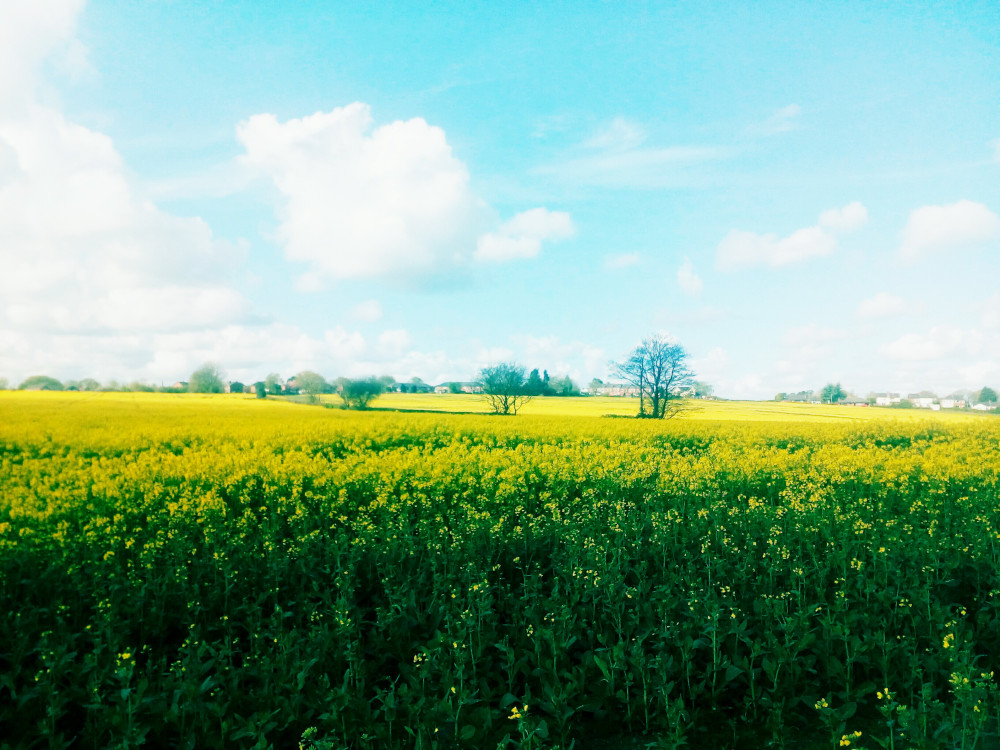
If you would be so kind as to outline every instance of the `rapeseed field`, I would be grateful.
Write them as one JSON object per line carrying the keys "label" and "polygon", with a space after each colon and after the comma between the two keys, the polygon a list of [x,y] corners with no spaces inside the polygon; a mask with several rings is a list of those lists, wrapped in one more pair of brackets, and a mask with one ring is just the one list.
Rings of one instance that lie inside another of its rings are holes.
{"label": "rapeseed field", "polygon": [[552,748],[624,747],[965,748],[998,746],[1000,634],[1000,420],[906,413],[904,419],[876,418],[877,410],[809,410],[713,406],[664,423],[547,413],[555,399],[540,399],[520,417],[380,411],[361,413],[225,396],[0,393],[0,747]]}

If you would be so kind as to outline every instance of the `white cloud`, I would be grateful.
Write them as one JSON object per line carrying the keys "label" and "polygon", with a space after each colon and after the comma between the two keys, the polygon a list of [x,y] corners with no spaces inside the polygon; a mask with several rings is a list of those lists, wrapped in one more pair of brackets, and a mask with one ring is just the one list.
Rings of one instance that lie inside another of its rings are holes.
{"label": "white cloud", "polygon": [[353,307],[351,311],[351,318],[365,322],[375,322],[382,318],[383,312],[381,305],[377,300],[371,299],[360,303]]}
{"label": "white cloud", "polygon": [[749,231],[733,230],[718,245],[716,257],[716,268],[725,271],[732,271],[759,266],[777,268],[811,259],[830,255],[836,250],[837,244],[834,237],[819,227],[810,227],[797,231],[785,238],[780,238],[774,234],[760,235]]}
{"label": "white cloud", "polygon": [[731,363],[727,354],[723,348],[718,346],[712,348],[707,354],[701,357],[690,357],[690,367],[699,380],[703,380],[717,386],[725,377]]}
{"label": "white cloud", "polygon": [[609,358],[604,350],[589,343],[578,341],[565,342],[554,336],[534,336],[530,334],[518,334],[510,338],[519,351],[515,356],[523,359],[526,366],[547,369],[550,375],[568,375],[579,385],[584,385],[592,376],[605,377]]}
{"label": "white cloud", "polygon": [[991,329],[1000,328],[1000,292],[992,294],[979,308],[982,310],[982,324],[984,328]]}
{"label": "white cloud", "polygon": [[640,256],[638,252],[632,252],[630,253],[625,253],[606,255],[603,262],[604,267],[610,270],[619,270],[636,265],[639,261]]}
{"label": "white cloud", "polygon": [[584,147],[596,149],[623,150],[634,148],[642,143],[646,139],[646,134],[640,125],[631,122],[620,116],[613,119],[609,125],[601,129],[583,143]]}
{"label": "white cloud", "polygon": [[696,274],[692,263],[689,258],[685,258],[677,272],[677,281],[683,292],[691,296],[696,296],[700,294],[703,288],[703,283],[700,277]]}
{"label": "white cloud", "polygon": [[783,238],[773,233],[763,234],[740,230],[731,230],[717,247],[715,265],[718,270],[733,271],[760,266],[777,268],[833,254],[837,248],[836,233],[853,231],[861,226],[867,218],[867,211],[861,203],[855,202],[841,208],[824,211],[820,216],[817,225],[800,229]]}
{"label": "white cloud", "polygon": [[533,174],[553,177],[559,180],[579,185],[619,188],[647,188],[668,187],[690,179],[688,174],[693,166],[726,158],[730,153],[728,149],[717,147],[691,146],[670,146],[659,148],[620,148],[604,150],[594,154],[570,159],[559,163],[540,166],[532,170]]}
{"label": "white cloud", "polygon": [[791,104],[780,108],[776,111],[764,122],[751,129],[754,132],[761,135],[773,135],[794,130],[798,128],[800,118],[802,111],[800,106],[796,104]]}
{"label": "white cloud", "polygon": [[461,267],[477,247],[476,257],[492,260],[537,256],[542,240],[564,238],[570,225],[568,214],[538,208],[519,214],[492,233],[488,233],[497,222],[493,211],[471,191],[467,167],[453,155],[443,130],[417,118],[375,127],[368,105],[357,103],[281,123],[271,114],[257,114],[239,125],[236,133],[246,149],[244,164],[271,178],[283,197],[278,235],[288,259],[307,263],[315,277],[333,279],[388,277],[406,279]]}
{"label": "white cloud", "polygon": [[241,264],[245,249],[217,240],[204,220],[172,216],[156,207],[134,182],[109,137],[71,122],[58,111],[40,102],[43,84],[37,72],[43,63],[68,54],[73,61],[80,57],[73,33],[80,2],[9,2],[0,6],[0,268],[0,327],[29,342],[41,334],[111,335],[152,333],[231,324],[249,319],[249,305],[228,283],[232,268]]}
{"label": "white cloud", "polygon": [[902,336],[882,347],[882,352],[891,359],[917,361],[937,360],[954,357],[962,353],[975,354],[980,350],[983,340],[982,334],[975,330],[966,330],[953,326],[944,325],[933,327],[925,333],[913,333]]}
{"label": "white cloud", "polygon": [[867,209],[859,202],[855,201],[839,209],[830,209],[822,212],[819,218],[819,225],[837,232],[850,232],[858,230],[866,224],[868,219]]}
{"label": "white cloud", "polygon": [[332,278],[358,278],[424,272],[444,264],[452,264],[473,241],[486,217],[486,207],[470,192],[467,168],[453,156],[443,131],[417,118],[374,128],[368,105],[355,104],[281,123],[271,114],[257,114],[239,125],[236,134],[246,149],[245,163],[271,178],[284,198],[279,236],[289,259],[308,263],[318,272]]}
{"label": "white cloud", "polygon": [[5,272],[0,277],[0,320],[23,331],[44,330],[84,331],[157,330],[226,324],[245,319],[249,311],[242,297],[225,283],[231,267],[240,263],[245,250],[215,239],[209,227],[200,219],[175,217],[159,210],[134,187],[110,138],[67,121],[56,111],[34,104],[27,113],[13,119],[0,115],[0,143],[18,157],[18,172],[8,172],[0,188],[0,258]]}
{"label": "white cloud", "polygon": [[474,256],[477,261],[502,262],[517,259],[533,258],[539,254],[542,242],[546,240],[557,241],[572,237],[575,231],[569,213],[552,211],[542,208],[536,208],[518,214],[502,225],[497,232],[484,235],[479,238]]}
{"label": "white cloud", "polygon": [[705,162],[726,158],[730,153],[729,149],[719,147],[680,145],[660,147],[642,146],[647,136],[642,126],[619,115],[580,144],[574,154],[559,162],[538,166],[532,170],[532,174],[551,177],[578,185],[624,188],[649,188],[666,187],[690,180],[689,172],[692,168]]}
{"label": "white cloud", "polygon": [[847,335],[846,330],[829,327],[823,327],[816,324],[810,324],[805,326],[795,327],[787,330],[782,339],[783,343],[788,347],[800,349],[844,339]]}
{"label": "white cloud", "polygon": [[865,320],[892,317],[905,313],[906,307],[903,299],[887,292],[880,292],[862,301],[856,309],[856,316]]}
{"label": "white cloud", "polygon": [[923,206],[911,212],[903,233],[899,254],[902,259],[911,262],[919,260],[937,252],[980,246],[1000,240],[1000,218],[983,204],[967,200],[962,200],[952,204]]}
{"label": "white cloud", "polygon": [[412,340],[408,332],[404,329],[396,329],[394,330],[387,330],[380,334],[378,341],[379,350],[383,353],[394,356],[398,356],[410,348],[412,344]]}
{"label": "white cloud", "polygon": [[32,104],[42,83],[39,73],[44,61],[54,62],[56,67],[72,74],[87,67],[85,51],[75,36],[76,20],[84,5],[84,0],[4,0],[0,5],[0,101],[7,112]]}

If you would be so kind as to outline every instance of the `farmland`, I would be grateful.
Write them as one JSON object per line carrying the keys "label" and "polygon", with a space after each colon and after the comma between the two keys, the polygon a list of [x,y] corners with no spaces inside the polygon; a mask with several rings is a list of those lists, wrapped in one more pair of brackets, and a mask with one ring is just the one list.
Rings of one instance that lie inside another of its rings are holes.
{"label": "farmland", "polygon": [[1000,424],[994,418],[835,407],[711,403],[667,423],[600,418],[632,404],[618,399],[537,399],[517,418],[411,411],[447,404],[450,412],[477,411],[474,397],[386,396],[376,404],[396,411],[350,412],[243,398],[124,394],[0,393],[0,742],[11,747],[297,747],[543,748],[724,746],[973,748],[997,745],[1000,709],[995,672],[1000,649]]}

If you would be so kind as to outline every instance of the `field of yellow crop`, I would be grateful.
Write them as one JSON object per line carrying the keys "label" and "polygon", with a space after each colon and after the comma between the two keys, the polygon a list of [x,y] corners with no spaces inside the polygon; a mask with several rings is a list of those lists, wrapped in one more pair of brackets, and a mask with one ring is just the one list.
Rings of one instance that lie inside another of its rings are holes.
{"label": "field of yellow crop", "polygon": [[[706,421],[780,421],[808,422],[890,420],[913,420],[924,421],[929,419],[960,420],[982,418],[982,415],[955,410],[936,412],[926,410],[873,407],[856,407],[785,402],[762,402],[707,400],[686,400],[683,413],[675,419]],[[610,397],[579,397],[559,398],[549,397],[530,400],[520,413],[526,415],[569,416],[634,416],[638,410],[638,399]],[[488,413],[488,406],[481,396],[469,394],[407,394],[393,393],[383,395],[372,403],[373,408],[406,411],[425,411],[459,413]],[[339,407],[343,403],[337,395],[322,396],[324,403]]]}
{"label": "field of yellow crop", "polygon": [[605,748],[609,747],[980,748],[1000,744],[1000,419],[906,411],[716,402],[669,422],[599,418],[628,403],[617,399],[537,399],[518,418],[408,410],[481,403],[470,396],[387,396],[363,413],[237,396],[0,393],[0,747]]}

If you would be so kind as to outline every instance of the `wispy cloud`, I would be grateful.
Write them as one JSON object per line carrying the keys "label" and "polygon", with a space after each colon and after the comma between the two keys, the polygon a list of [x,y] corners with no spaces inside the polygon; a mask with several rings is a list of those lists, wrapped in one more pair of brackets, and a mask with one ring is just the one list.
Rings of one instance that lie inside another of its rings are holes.
{"label": "wispy cloud", "polygon": [[784,106],[777,110],[764,121],[756,124],[750,128],[751,133],[756,135],[769,136],[791,131],[798,128],[802,110],[800,106],[794,103]]}
{"label": "wispy cloud", "polygon": [[685,174],[697,165],[726,158],[731,155],[731,148],[694,145],[644,146],[648,138],[643,127],[622,117],[616,117],[609,124],[595,132],[575,149],[576,154],[561,161],[536,167],[531,172],[536,175],[549,177],[579,185],[619,188],[648,188],[667,187],[682,180]]}
{"label": "wispy cloud", "polygon": [[632,252],[630,253],[624,253],[608,255],[604,257],[604,267],[610,270],[618,270],[636,265],[639,261],[639,252]]}
{"label": "wispy cloud", "polygon": [[615,188],[647,188],[666,187],[676,183],[686,170],[697,164],[724,159],[730,155],[729,149],[719,147],[697,146],[672,146],[661,148],[637,148],[603,153],[571,159],[557,164],[544,165],[533,169],[532,174],[552,177],[577,184]]}
{"label": "wispy cloud", "polygon": [[620,151],[634,148],[640,145],[647,138],[643,127],[620,116],[613,119],[610,124],[594,133],[591,137],[584,141],[583,146],[587,148]]}

